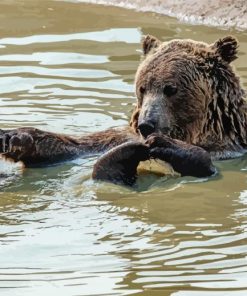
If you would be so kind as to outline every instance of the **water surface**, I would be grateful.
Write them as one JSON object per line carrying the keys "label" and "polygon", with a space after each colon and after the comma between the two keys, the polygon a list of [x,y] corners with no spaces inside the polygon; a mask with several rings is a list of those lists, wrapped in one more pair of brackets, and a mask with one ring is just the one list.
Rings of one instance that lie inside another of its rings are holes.
{"label": "water surface", "polygon": [[[247,295],[247,158],[216,163],[221,173],[216,177],[206,181],[190,178],[162,178],[146,177],[139,180],[138,191],[109,184],[93,182],[90,178],[94,159],[80,159],[55,167],[25,170],[21,173],[20,168],[8,167],[9,177],[0,180],[0,296],[87,295],[151,295],[196,296],[221,295],[238,296]],[[123,9],[69,2],[31,0],[27,1],[6,0],[1,2],[0,25],[1,30],[0,49],[0,75],[1,109],[0,128],[13,128],[21,126],[30,126],[53,131],[76,135],[127,124],[135,102],[133,83],[134,75],[140,59],[140,41],[143,34],[150,33],[164,40],[175,38],[189,38],[211,42],[229,33],[237,36],[241,44],[239,58],[235,64],[245,86],[247,87],[247,32],[224,31],[200,26],[190,26],[179,23],[174,19],[147,13],[138,13]],[[0,170],[5,170],[5,165],[1,162]]]}

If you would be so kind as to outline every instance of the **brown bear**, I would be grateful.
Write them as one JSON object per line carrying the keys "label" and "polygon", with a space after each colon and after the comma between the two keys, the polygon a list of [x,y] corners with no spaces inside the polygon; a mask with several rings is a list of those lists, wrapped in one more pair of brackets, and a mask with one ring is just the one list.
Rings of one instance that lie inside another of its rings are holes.
{"label": "brown bear", "polygon": [[[208,152],[215,159],[224,159],[236,157],[246,152],[247,146],[247,137],[246,133],[247,121],[245,94],[238,77],[230,64],[237,56],[238,41],[230,35],[211,44],[189,40],[174,40],[163,43],[153,36],[146,36],[142,42],[144,57],[136,73],[136,83],[137,106],[132,116],[129,127],[108,130],[80,137],[79,138],[51,133],[32,128],[21,128],[9,131],[0,131],[0,152],[5,157],[17,161],[21,161],[27,166],[34,166],[53,163],[87,154],[102,153],[112,149],[97,162],[94,168],[93,177],[97,179],[108,179],[113,181],[119,177],[123,183],[133,183],[136,175],[136,167],[140,161],[151,157],[155,157],[168,161],[183,175],[191,174],[195,176],[210,175],[214,172]],[[133,160],[134,164],[128,173],[125,166]],[[111,174],[103,173],[109,165]]]}
{"label": "brown bear", "polygon": [[190,40],[174,40],[162,43],[154,37],[148,36],[144,39],[143,46],[145,58],[138,68],[136,76],[136,91],[138,102],[136,110],[132,118],[131,125],[145,137],[151,133],[158,132],[204,148],[216,159],[223,159],[235,157],[244,153],[247,147],[247,104],[245,100],[245,93],[241,86],[239,79],[230,63],[237,58],[237,50],[238,44],[236,38],[229,36],[218,40],[211,45]]}

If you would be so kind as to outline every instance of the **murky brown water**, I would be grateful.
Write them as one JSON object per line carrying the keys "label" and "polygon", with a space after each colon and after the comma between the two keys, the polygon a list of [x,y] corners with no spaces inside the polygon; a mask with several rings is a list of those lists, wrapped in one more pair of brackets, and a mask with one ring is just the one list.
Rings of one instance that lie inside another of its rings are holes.
{"label": "murky brown water", "polygon": [[[198,296],[247,295],[247,157],[217,164],[221,174],[208,181],[199,181],[193,178],[155,179],[151,176],[140,179],[138,191],[107,184],[98,184],[90,181],[93,159],[81,159],[55,167],[26,170],[22,175],[13,167],[16,176],[1,180],[0,205],[0,296],[87,295],[149,295]],[[2,0],[0,7],[0,75],[1,109],[0,128],[13,128],[19,126],[33,126],[53,131],[76,134],[98,130],[127,123],[134,103],[133,78],[140,58],[139,45],[142,34],[151,33],[165,40],[183,37],[211,42],[229,32],[205,27],[183,25],[170,18],[112,8],[68,2]],[[236,62],[237,68],[247,88],[247,32],[230,32],[238,37],[241,43],[240,57]]]}

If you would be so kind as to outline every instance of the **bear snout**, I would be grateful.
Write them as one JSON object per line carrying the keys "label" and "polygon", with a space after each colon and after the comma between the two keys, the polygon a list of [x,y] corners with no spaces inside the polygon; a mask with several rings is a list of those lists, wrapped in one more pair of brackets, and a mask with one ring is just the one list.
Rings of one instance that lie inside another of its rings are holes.
{"label": "bear snout", "polygon": [[138,129],[141,135],[145,138],[147,138],[150,134],[154,133],[155,129],[155,123],[153,121],[149,120],[150,121],[143,121],[138,125]]}

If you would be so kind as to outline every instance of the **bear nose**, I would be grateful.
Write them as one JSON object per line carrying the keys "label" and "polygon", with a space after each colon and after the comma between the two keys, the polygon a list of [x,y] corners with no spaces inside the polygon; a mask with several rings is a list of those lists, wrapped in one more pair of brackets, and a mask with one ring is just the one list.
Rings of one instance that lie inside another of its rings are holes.
{"label": "bear nose", "polygon": [[138,125],[138,129],[143,137],[145,138],[151,134],[155,131],[155,125],[154,123],[150,121],[145,121],[147,122],[143,122]]}

